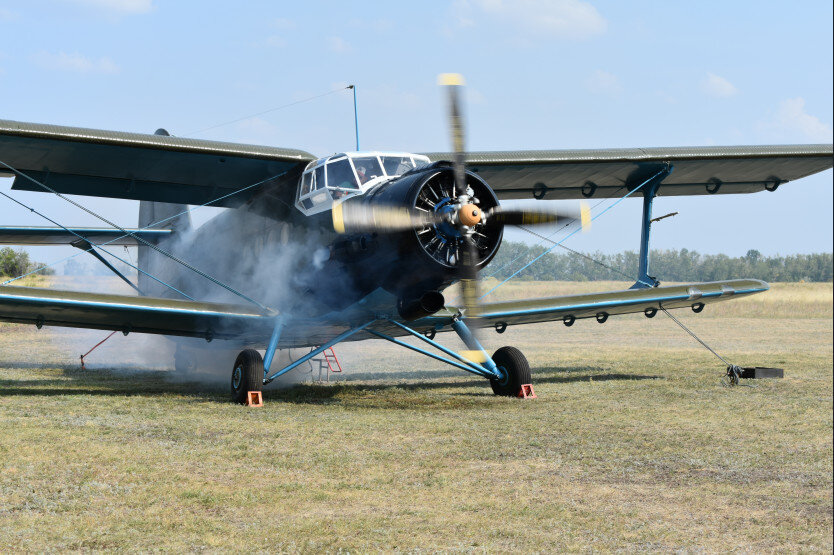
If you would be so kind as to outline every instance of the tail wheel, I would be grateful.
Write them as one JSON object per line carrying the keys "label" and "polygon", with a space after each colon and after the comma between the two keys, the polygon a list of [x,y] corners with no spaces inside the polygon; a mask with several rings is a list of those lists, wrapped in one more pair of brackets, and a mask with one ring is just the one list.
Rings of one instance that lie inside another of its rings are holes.
{"label": "tail wheel", "polygon": [[508,396],[517,396],[520,390],[522,385],[531,383],[531,372],[529,364],[526,358],[519,349],[510,346],[506,346],[497,350],[492,357],[493,361],[503,374],[503,379],[499,380],[490,380],[491,387],[495,395]]}
{"label": "tail wheel", "polygon": [[264,371],[263,360],[259,352],[253,349],[246,349],[239,354],[236,359],[233,367],[231,379],[231,393],[234,401],[242,404],[246,402],[247,394],[250,391],[260,391],[263,385]]}

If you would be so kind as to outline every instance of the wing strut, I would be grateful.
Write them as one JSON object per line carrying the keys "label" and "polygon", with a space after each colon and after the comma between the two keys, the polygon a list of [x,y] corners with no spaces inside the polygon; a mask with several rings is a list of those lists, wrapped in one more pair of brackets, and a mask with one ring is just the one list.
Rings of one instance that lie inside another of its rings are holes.
{"label": "wing strut", "polygon": [[663,180],[672,172],[674,166],[668,163],[665,168],[641,185],[640,190],[643,196],[643,206],[641,226],[641,233],[638,275],[637,280],[631,289],[635,289],[655,287],[659,286],[660,282],[654,277],[648,275],[649,267],[650,245],[650,235],[652,220],[652,209],[653,201]]}

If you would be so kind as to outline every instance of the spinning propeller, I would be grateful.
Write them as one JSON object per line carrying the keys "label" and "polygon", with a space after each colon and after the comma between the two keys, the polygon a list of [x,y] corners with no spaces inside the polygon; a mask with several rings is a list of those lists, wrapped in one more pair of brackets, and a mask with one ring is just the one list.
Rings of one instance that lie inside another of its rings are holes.
{"label": "spinning propeller", "polygon": [[[590,224],[590,211],[583,203],[579,210],[557,212],[551,208],[502,209],[499,205],[483,211],[472,188],[467,184],[465,137],[460,97],[464,79],[459,74],[441,74],[438,81],[448,92],[449,123],[453,148],[452,166],[454,181],[449,200],[442,210],[432,210],[349,201],[335,204],[332,211],[334,228],[338,233],[395,232],[413,229],[420,233],[433,228],[452,230],[460,241],[448,261],[456,267],[461,286],[463,304],[461,318],[469,321],[472,334],[480,327],[477,321],[480,310],[478,268],[480,261],[475,237],[488,221],[491,225],[538,225],[580,221],[584,231]],[[468,351],[461,354],[477,362],[483,362],[483,353],[475,336],[467,344]]]}

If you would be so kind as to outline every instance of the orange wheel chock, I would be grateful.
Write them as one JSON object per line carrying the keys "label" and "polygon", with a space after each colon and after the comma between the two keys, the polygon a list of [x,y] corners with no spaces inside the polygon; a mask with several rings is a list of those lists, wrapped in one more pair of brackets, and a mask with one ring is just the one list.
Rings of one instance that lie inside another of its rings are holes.
{"label": "orange wheel chock", "polygon": [[245,406],[256,408],[259,407],[263,407],[263,400],[261,391],[248,391],[247,393]]}
{"label": "orange wheel chock", "polygon": [[518,398],[527,399],[535,399],[538,397],[535,393],[531,384],[522,384],[519,392],[517,396]]}

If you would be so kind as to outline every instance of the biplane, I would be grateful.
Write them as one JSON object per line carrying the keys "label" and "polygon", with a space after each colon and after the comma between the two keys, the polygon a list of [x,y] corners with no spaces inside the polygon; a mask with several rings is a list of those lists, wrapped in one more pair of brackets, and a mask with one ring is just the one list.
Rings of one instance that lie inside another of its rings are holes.
{"label": "biplane", "polygon": [[[67,226],[51,219],[52,227],[0,227],[0,243],[24,245],[73,245],[95,256],[137,291],[136,295],[77,292],[15,286],[11,280],[0,287],[0,320],[44,326],[66,326],[230,342],[238,356],[228,361],[232,398],[243,403],[250,394],[340,342],[380,338],[486,379],[496,395],[517,396],[532,384],[530,366],[520,350],[507,345],[488,355],[480,337],[487,329],[503,333],[508,326],[557,321],[567,326],[587,317],[603,324],[610,316],[687,308],[699,313],[706,305],[766,291],[769,285],[755,278],[665,286],[650,274],[650,239],[653,200],[656,196],[741,194],[776,191],[787,183],[832,167],[832,145],[745,146],[482,152],[466,152],[459,94],[463,82],[452,76],[444,80],[449,96],[452,151],[416,154],[401,152],[344,152],[321,158],[300,150],[171,137],[163,128],[152,134],[127,133],[0,120],[0,174],[14,178],[12,190],[56,194],[100,219],[107,227],[86,228]],[[580,230],[596,217],[583,207],[563,212],[542,201],[540,209],[504,209],[499,202],[506,199],[569,200],[623,199],[629,197],[643,198],[639,266],[634,286],[626,290],[508,302],[483,302],[477,277],[499,250],[505,225],[563,224]],[[69,195],[139,200],[138,227],[124,229]],[[121,245],[138,247],[137,276],[131,279],[104,258]],[[229,208],[195,230],[191,225],[189,205]],[[279,368],[272,368],[277,350],[307,347],[310,352]],[[460,352],[440,342],[438,332],[455,332],[467,348]],[[187,350],[177,347],[176,367],[193,365]],[[443,294],[456,282],[461,284],[458,302]],[[403,342],[409,335],[421,341]]]}

